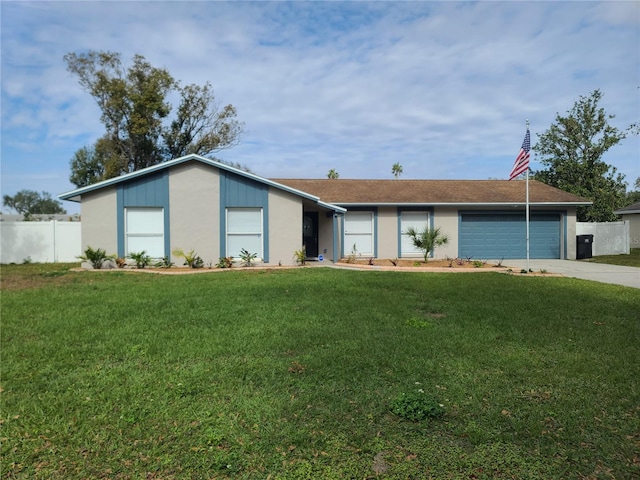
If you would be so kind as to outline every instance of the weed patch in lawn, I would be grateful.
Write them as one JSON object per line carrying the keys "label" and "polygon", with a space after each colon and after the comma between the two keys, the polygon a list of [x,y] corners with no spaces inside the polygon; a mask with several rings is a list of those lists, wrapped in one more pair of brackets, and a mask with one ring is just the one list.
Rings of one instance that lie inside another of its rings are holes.
{"label": "weed patch in lawn", "polygon": [[[30,265],[3,268],[1,360],[1,470],[6,478],[80,479],[91,478],[239,478],[243,479],[442,478],[633,478],[638,476],[639,378],[638,356],[640,299],[634,289],[558,277],[521,277],[483,273],[470,275],[333,270],[320,268],[265,271],[244,269],[221,275],[168,276],[69,272],[63,267]],[[444,415],[416,421],[391,411],[396,403],[413,412],[413,402],[397,400],[421,388],[430,400],[425,406],[443,405]]]}

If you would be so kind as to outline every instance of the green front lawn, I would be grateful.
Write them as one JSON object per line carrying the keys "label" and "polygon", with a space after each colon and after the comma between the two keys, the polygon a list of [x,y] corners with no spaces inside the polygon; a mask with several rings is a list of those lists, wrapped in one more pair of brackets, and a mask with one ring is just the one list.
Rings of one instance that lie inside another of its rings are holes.
{"label": "green front lawn", "polygon": [[[637,478],[640,474],[640,319],[640,297],[635,289],[558,277],[545,278],[486,273],[363,272],[320,268],[263,271],[256,269],[174,276],[118,272],[70,272],[67,266],[3,266],[1,361],[1,470],[3,478],[82,479],[91,478],[406,479]],[[444,415],[421,421],[410,421],[395,414],[406,397],[444,411]]]}
{"label": "green front lawn", "polygon": [[640,267],[640,248],[630,249],[630,254],[616,255],[596,256],[590,259],[584,259],[579,261],[616,265],[629,266],[636,267]]}

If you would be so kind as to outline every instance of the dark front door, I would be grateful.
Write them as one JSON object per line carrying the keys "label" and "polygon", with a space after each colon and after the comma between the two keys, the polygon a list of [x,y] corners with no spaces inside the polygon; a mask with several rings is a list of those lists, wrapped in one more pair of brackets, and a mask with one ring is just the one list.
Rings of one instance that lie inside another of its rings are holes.
{"label": "dark front door", "polygon": [[306,249],[306,254],[307,258],[314,258],[318,257],[318,212],[304,212],[303,219],[303,244]]}

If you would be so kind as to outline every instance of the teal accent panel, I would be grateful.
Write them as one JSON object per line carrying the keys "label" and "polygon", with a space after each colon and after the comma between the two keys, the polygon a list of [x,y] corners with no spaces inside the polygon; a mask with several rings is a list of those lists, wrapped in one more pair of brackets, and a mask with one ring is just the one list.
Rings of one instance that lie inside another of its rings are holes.
{"label": "teal accent panel", "polygon": [[231,207],[262,208],[263,218],[263,261],[269,262],[269,204],[268,199],[269,187],[256,181],[228,172],[220,170],[220,247],[221,249],[220,256],[224,256],[226,251],[226,209]]}
{"label": "teal accent panel", "polygon": [[125,241],[124,237],[125,233],[124,220],[124,192],[123,185],[118,185],[116,193],[117,207],[117,255],[120,257],[124,257],[125,253]]}
{"label": "teal accent panel", "polygon": [[164,247],[165,255],[170,256],[171,240],[170,229],[169,170],[164,170],[154,174],[134,179],[130,181],[118,185],[117,195],[118,249],[118,256],[124,256],[125,230],[124,210],[128,207],[159,207],[163,208],[164,221]]}
{"label": "teal accent panel", "polygon": [[164,207],[168,205],[169,201],[169,193],[168,172],[164,171],[124,183],[124,207]]}
{"label": "teal accent panel", "polygon": [[[518,212],[459,212],[459,258],[472,257],[476,259],[519,259],[526,258],[526,215],[524,211]],[[530,248],[529,257],[535,259],[560,258],[561,251],[560,226],[560,214],[556,212],[530,212]]]}
{"label": "teal accent panel", "polygon": [[244,178],[226,171],[221,177],[225,187],[220,189],[224,194],[224,203],[226,207],[265,207],[268,199],[268,186],[249,179]]}

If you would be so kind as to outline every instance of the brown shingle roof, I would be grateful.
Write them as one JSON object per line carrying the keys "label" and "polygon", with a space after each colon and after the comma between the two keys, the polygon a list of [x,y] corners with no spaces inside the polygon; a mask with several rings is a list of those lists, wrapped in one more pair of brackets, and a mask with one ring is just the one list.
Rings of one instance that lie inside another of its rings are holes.
{"label": "brown shingle roof", "polygon": [[[481,204],[524,203],[526,182],[522,180],[510,181],[502,180],[380,180],[322,179],[271,179],[271,180],[318,197],[324,202],[343,205],[365,204],[369,205],[392,204]],[[530,203],[570,204],[590,204],[590,201],[534,180],[529,181],[529,195]]]}
{"label": "brown shingle roof", "polygon": [[613,212],[616,214],[639,213],[640,211],[640,201],[620,209],[619,209]]}

